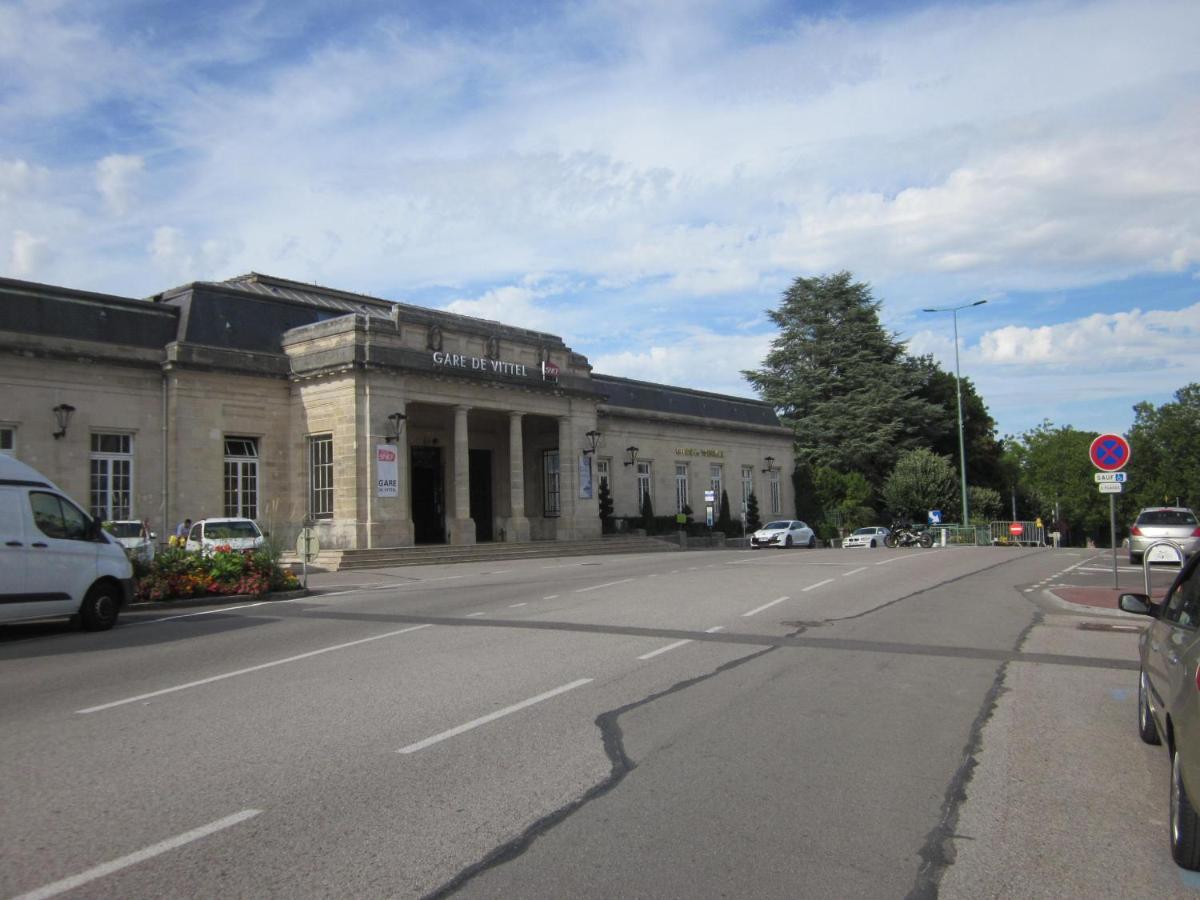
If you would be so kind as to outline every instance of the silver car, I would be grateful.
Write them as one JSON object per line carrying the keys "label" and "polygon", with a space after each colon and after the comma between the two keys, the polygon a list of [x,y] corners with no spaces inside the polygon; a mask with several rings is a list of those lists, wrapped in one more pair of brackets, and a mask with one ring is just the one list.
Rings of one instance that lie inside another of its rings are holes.
{"label": "silver car", "polygon": [[753,549],[768,547],[790,548],[796,546],[812,548],[817,545],[814,531],[801,520],[775,520],[764,525],[751,536],[750,543]]}
{"label": "silver car", "polygon": [[1186,558],[1200,548],[1200,523],[1191,509],[1180,507],[1155,507],[1142,509],[1131,529],[1129,541],[1129,563],[1139,565],[1147,548],[1156,541],[1167,539],[1178,545]]}

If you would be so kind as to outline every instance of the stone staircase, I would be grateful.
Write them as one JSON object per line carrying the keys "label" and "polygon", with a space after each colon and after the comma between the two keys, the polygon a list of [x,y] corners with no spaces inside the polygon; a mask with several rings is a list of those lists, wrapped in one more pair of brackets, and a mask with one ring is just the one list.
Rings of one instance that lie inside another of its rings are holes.
{"label": "stone staircase", "polygon": [[[678,551],[682,549],[676,541],[643,536],[613,535],[595,539],[574,541],[540,541],[521,543],[485,543],[466,546],[444,545],[348,550],[322,550],[309,565],[309,571],[338,571],[406,566],[448,564],[497,560],[527,559],[606,554]],[[295,569],[301,565],[295,553],[284,553],[280,563]]]}

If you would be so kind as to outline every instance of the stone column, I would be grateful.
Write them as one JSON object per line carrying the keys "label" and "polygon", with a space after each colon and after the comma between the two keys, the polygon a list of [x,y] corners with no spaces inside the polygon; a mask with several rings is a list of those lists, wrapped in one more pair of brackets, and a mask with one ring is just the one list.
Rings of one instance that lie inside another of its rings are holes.
{"label": "stone column", "polygon": [[556,533],[556,540],[574,540],[577,536],[577,524],[576,519],[578,484],[578,465],[572,431],[573,422],[570,416],[558,417],[558,437],[560,484],[560,511]]}
{"label": "stone column", "polygon": [[468,406],[455,406],[455,419],[453,459],[454,471],[454,516],[450,524],[451,533],[449,542],[455,545],[474,544],[476,540],[475,524],[470,515],[470,499],[468,437]]}
{"label": "stone column", "polygon": [[510,499],[511,515],[507,536],[507,542],[526,542],[530,540],[530,524],[525,512],[525,495],[523,441],[523,413],[511,412],[509,424]]}

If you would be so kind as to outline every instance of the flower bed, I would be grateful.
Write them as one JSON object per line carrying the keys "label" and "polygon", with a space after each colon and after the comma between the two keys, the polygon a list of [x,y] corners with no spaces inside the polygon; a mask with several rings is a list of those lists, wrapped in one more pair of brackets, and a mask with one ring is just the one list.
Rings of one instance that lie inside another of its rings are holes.
{"label": "flower bed", "polygon": [[135,564],[136,589],[135,597],[138,602],[167,600],[208,595],[236,595],[259,596],[271,591],[296,589],[299,582],[295,575],[279,566],[276,558],[267,550],[237,551],[226,545],[220,545],[210,555],[187,551],[173,545],[160,553],[149,563]]}

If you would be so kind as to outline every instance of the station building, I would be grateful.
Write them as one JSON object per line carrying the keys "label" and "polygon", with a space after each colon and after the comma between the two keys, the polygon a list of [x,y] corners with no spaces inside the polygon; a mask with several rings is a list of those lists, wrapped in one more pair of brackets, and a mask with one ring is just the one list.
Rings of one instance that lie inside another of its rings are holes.
{"label": "station building", "polygon": [[734,517],[753,491],[762,517],[794,515],[791,436],[768,403],[593,373],[587,360],[553,334],[253,273],[226,281],[191,283],[142,300],[0,278],[0,449],[36,467],[102,520],[142,519],[164,537],[185,517],[248,516],[288,543],[305,522],[316,528],[322,547],[346,549],[401,547],[417,544],[573,540],[600,536],[599,484],[607,481],[617,517],[638,515],[647,492],[658,515],[670,515],[687,505],[703,520],[706,491],[727,492]]}

